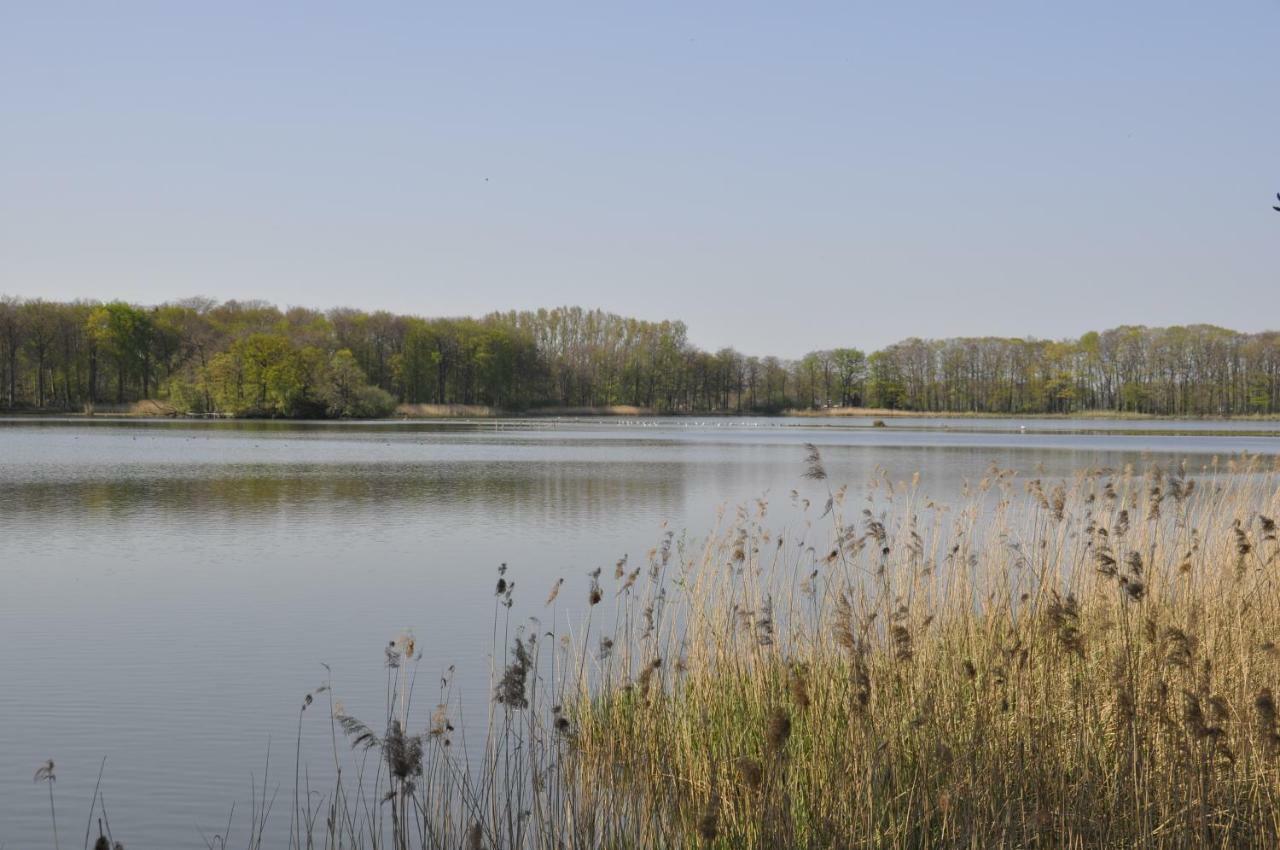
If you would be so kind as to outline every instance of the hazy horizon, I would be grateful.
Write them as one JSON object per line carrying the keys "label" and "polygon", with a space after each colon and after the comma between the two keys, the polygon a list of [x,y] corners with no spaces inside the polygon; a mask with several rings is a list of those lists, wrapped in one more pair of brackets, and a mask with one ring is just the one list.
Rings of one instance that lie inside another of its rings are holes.
{"label": "hazy horizon", "polygon": [[153,303],[197,295],[327,309],[336,305],[443,317],[574,304],[647,319],[682,319],[697,346],[792,356],[845,344],[871,350],[908,337],[1015,336],[1060,339],[1119,325],[1215,324],[1251,333],[1275,324],[1265,307],[1280,281],[1280,217],[1269,209],[1280,186],[1275,48],[1280,6],[1255,2],[1224,8],[1146,3],[1032,9],[1012,2],[962,9],[941,4],[910,9],[813,5],[801,16],[763,5],[647,6],[643,12],[560,5],[503,9],[305,6],[119,4],[110,8],[44,4],[0,10],[0,292],[56,300],[91,298]]}

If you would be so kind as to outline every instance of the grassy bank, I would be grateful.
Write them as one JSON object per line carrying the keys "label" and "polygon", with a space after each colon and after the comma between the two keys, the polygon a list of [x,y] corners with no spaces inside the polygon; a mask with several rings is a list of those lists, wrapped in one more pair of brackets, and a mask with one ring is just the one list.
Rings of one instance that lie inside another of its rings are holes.
{"label": "grassy bank", "polygon": [[327,789],[301,788],[273,814],[262,783],[237,841],[261,848],[267,817],[289,818],[292,846],[419,848],[588,848],[1271,847],[1280,839],[1280,587],[1279,474],[1272,460],[1239,459],[1198,469],[1084,470],[1068,480],[1025,481],[998,468],[970,486],[962,504],[936,505],[917,484],[876,479],[855,494],[828,481],[816,449],[802,471],[809,483],[790,496],[802,519],[780,528],[764,499],[727,513],[705,544],[684,544],[670,533],[645,557],[516,598],[517,571],[499,570],[494,599],[495,662],[487,728],[464,733],[462,699],[444,679],[438,696],[412,698],[419,653],[413,636],[403,635],[387,647],[387,712],[378,718],[349,717],[327,687],[305,696],[298,724],[333,725],[332,753],[299,753],[294,777],[310,775],[308,763],[332,762],[338,777]]}

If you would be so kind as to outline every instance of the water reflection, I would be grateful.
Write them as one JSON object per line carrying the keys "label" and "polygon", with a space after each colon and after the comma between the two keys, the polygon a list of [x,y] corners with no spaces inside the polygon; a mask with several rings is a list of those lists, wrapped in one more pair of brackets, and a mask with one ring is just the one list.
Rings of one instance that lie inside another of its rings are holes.
{"label": "water reflection", "polygon": [[277,754],[293,737],[298,697],[320,683],[323,661],[332,667],[340,695],[354,713],[376,717],[382,687],[381,644],[399,628],[414,627],[423,647],[425,678],[456,662],[464,694],[483,712],[492,639],[493,569],[506,561],[519,588],[517,617],[547,616],[540,603],[557,577],[567,578],[562,605],[582,605],[587,572],[629,553],[637,560],[669,529],[700,535],[715,522],[717,507],[768,497],[771,527],[800,522],[788,495],[793,488],[820,506],[826,495],[800,479],[803,442],[819,443],[833,484],[848,483],[855,498],[868,479],[908,480],[919,471],[924,495],[952,503],[966,480],[977,481],[994,465],[1048,478],[1069,476],[1081,468],[1187,462],[1194,471],[1217,455],[1280,451],[1280,440],[1258,427],[1227,437],[1223,429],[1187,428],[1172,436],[1103,427],[1076,433],[1055,424],[1022,434],[1014,421],[895,421],[886,429],[840,422],[717,420],[634,425],[618,421],[335,424],[0,420],[0,718],[0,846],[25,847],[49,843],[45,809],[30,774],[48,757],[60,764],[57,788],[70,809],[89,798],[101,756],[107,755],[112,824],[133,848],[203,847],[194,824],[218,829],[232,800],[246,798],[248,772],[260,765],[269,737]]}
{"label": "water reflection", "polygon": [[547,523],[559,526],[602,521],[640,503],[681,504],[688,472],[682,463],[621,463],[607,466],[584,463],[491,463],[478,467],[455,464],[385,465],[300,465],[283,468],[231,463],[197,476],[188,469],[155,469],[116,478],[95,469],[89,475],[49,476],[55,480],[28,480],[8,483],[0,492],[0,525],[58,525],[73,517],[89,523],[149,516],[174,524],[196,519],[203,523],[252,523],[288,511],[293,521],[321,519],[337,511],[349,519],[362,512],[413,511],[436,522],[469,521],[487,516],[510,523]]}

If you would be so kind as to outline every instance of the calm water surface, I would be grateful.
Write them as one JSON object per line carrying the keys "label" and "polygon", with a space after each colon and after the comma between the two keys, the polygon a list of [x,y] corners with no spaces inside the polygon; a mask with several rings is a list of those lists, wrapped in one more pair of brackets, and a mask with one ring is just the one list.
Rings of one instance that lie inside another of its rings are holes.
{"label": "calm water surface", "polygon": [[[300,699],[332,670],[335,692],[351,712],[375,719],[381,710],[383,644],[402,629],[411,627],[424,651],[424,680],[455,663],[464,697],[480,711],[487,698],[495,568],[506,561],[517,584],[517,615],[545,614],[540,603],[557,577],[568,578],[562,598],[584,595],[587,572],[629,553],[639,560],[668,527],[697,536],[712,527],[717,508],[772,494],[776,525],[797,521],[784,496],[801,483],[803,442],[821,445],[832,480],[857,489],[881,467],[895,480],[920,472],[927,494],[953,500],[963,479],[979,479],[992,463],[1031,475],[1068,476],[1078,468],[1280,452],[1280,423],[893,419],[885,429],[864,420],[814,418],[787,420],[590,420],[321,424],[0,419],[0,847],[52,847],[45,788],[31,782],[38,764],[55,759],[61,843],[78,847],[99,763],[106,756],[105,795],[113,831],[130,849],[205,847],[199,833],[221,831],[233,800],[240,823],[231,843],[243,844],[251,773],[259,778],[270,741],[273,782],[281,785],[273,826],[287,833],[295,726]],[[324,770],[328,726],[318,722],[307,738],[310,760]]]}

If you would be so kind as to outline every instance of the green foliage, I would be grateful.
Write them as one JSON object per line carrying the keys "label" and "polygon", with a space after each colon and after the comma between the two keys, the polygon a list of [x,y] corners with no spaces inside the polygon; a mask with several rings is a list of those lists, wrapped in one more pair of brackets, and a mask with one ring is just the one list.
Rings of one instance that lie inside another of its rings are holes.
{"label": "green foliage", "polygon": [[333,354],[328,363],[323,392],[326,412],[331,416],[342,418],[375,418],[387,416],[395,410],[396,400],[391,394],[379,387],[370,385],[349,349],[341,349]]}
{"label": "green foliage", "polygon": [[577,307],[436,319],[352,310],[279,309],[264,302],[185,300],[148,308],[122,303],[64,303],[0,298],[0,406],[75,409],[87,404],[128,403],[152,397],[183,411],[269,417],[360,417],[389,415],[397,404],[481,405],[500,410],[629,406],[664,412],[780,412],[792,408],[858,407],[989,413],[1069,413],[1088,410],[1171,415],[1280,414],[1280,333],[1244,334],[1207,325],[1161,328],[1124,326],[1063,341],[1010,338],[908,339],[870,354],[848,347],[813,351],[796,361],[745,355],[729,347],[710,353],[691,344],[684,323],[645,321]]}
{"label": "green foliage", "polygon": [[117,401],[125,401],[126,385],[130,379],[140,378],[142,386],[142,398],[149,395],[150,371],[153,336],[153,327],[149,313],[118,300],[98,307],[89,314],[86,328],[88,337],[98,352],[107,357],[114,365],[117,379],[116,386]]}

